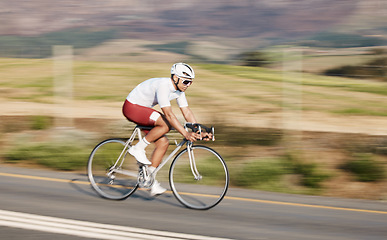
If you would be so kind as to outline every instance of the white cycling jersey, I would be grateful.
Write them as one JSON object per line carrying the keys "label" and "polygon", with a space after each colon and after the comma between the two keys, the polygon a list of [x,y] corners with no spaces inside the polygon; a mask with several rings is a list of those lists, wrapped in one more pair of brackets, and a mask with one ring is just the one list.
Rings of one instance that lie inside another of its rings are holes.
{"label": "white cycling jersey", "polygon": [[179,107],[185,107],[189,105],[185,96],[185,93],[175,89],[171,79],[169,78],[151,78],[141,83],[132,90],[129,94],[126,99],[131,103],[151,108],[158,104],[161,108],[171,106],[170,101],[176,99],[177,103]]}

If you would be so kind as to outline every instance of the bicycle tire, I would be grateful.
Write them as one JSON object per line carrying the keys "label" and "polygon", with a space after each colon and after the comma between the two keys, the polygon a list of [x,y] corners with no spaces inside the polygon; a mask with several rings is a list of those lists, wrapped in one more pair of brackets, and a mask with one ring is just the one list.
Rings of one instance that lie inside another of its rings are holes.
{"label": "bicycle tire", "polygon": [[[125,151],[122,157],[124,161],[121,167],[112,168],[119,157],[125,146],[125,141],[121,139],[108,139],[99,143],[92,151],[89,157],[87,169],[88,169],[88,177],[92,187],[101,197],[114,200],[121,200],[125,199],[135,192],[138,187],[138,178],[133,176],[126,175],[116,172],[116,169],[123,170],[129,170],[134,174],[138,172],[138,166],[136,160],[129,154]],[[107,173],[113,173],[110,175]]]}
{"label": "bicycle tire", "polygon": [[220,203],[226,194],[229,184],[229,174],[227,166],[222,157],[214,150],[206,146],[194,145],[192,147],[195,158],[196,166],[199,173],[202,177],[200,180],[196,180],[191,170],[187,148],[178,153],[171,164],[169,175],[169,181],[172,192],[179,202],[188,208],[200,210],[206,210],[211,208]]}

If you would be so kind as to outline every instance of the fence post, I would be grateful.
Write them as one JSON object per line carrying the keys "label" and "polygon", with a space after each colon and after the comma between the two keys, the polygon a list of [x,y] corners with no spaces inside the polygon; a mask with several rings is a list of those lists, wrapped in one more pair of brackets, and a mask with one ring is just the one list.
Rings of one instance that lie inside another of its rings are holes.
{"label": "fence post", "polygon": [[289,148],[289,150],[301,147],[302,135],[302,118],[303,104],[302,100],[303,90],[302,88],[303,84],[302,75],[302,50],[298,49],[287,49],[283,51],[282,82],[282,126],[284,133],[284,145]]}
{"label": "fence post", "polygon": [[54,94],[55,114],[54,126],[57,128],[69,128],[73,127],[72,105],[73,93],[73,50],[72,46],[62,45],[57,45],[52,47],[53,57],[53,74],[54,78],[53,89]]}

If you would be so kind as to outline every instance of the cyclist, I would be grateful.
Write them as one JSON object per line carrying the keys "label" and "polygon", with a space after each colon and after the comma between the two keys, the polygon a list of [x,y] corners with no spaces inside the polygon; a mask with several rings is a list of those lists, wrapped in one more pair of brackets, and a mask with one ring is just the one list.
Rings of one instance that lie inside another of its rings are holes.
{"label": "cyclist", "polygon": [[[170,101],[176,99],[178,105],[186,121],[196,123],[196,118],[188,105],[185,93],[188,87],[192,85],[195,75],[194,71],[187,63],[175,63],[171,69],[171,78],[151,78],[141,83],[132,90],[127,97],[123,106],[123,114],[128,120],[140,125],[153,127],[137,144],[129,149],[129,153],[135,157],[138,162],[149,166],[149,170],[153,172],[161,162],[169,146],[169,141],[165,135],[170,131],[172,127],[185,137],[188,141],[195,141],[201,137],[199,134],[186,131],[172,111]],[[150,190],[150,196],[161,194],[167,190],[160,186],[159,182],[156,179]],[[156,144],[150,161],[146,158],[145,149],[152,141]],[[152,109],[157,104],[161,107],[162,113]]]}

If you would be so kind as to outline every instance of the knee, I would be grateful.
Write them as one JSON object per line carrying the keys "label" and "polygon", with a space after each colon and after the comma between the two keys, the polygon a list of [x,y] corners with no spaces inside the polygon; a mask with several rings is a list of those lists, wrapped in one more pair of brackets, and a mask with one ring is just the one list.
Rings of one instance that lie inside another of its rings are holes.
{"label": "knee", "polygon": [[171,127],[169,123],[165,120],[163,119],[165,118],[161,118],[159,122],[159,120],[157,121],[155,126],[158,127],[159,127],[159,128],[164,134],[168,133],[171,129]]}
{"label": "knee", "polygon": [[160,145],[161,146],[167,148],[168,148],[169,144],[169,142],[168,138],[164,136],[165,137],[163,137],[159,139]]}
{"label": "knee", "polygon": [[155,140],[156,148],[159,149],[166,149],[164,150],[168,149],[169,145],[169,141],[167,137],[164,136],[160,138],[156,141]]}
{"label": "knee", "polygon": [[164,132],[167,133],[171,130],[171,127],[168,125],[166,124],[162,126]]}
{"label": "knee", "polygon": [[167,137],[165,136],[164,136],[160,138],[156,141],[155,142],[157,148],[167,149],[169,145],[169,141]]}

